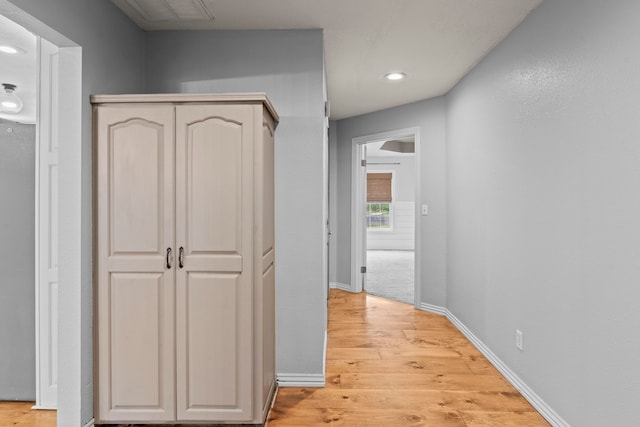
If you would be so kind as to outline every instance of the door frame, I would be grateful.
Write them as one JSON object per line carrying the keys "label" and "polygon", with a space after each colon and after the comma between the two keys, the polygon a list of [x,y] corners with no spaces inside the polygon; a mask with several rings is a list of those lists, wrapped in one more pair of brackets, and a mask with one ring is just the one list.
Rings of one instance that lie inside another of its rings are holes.
{"label": "door frame", "polygon": [[352,138],[352,168],[351,227],[351,278],[350,291],[356,293],[362,292],[364,277],[360,270],[366,259],[366,247],[365,214],[364,203],[357,203],[365,199],[366,168],[362,167],[361,162],[363,154],[363,148],[367,143],[392,139],[396,139],[413,136],[415,140],[415,216],[414,289],[414,306],[418,306],[421,299],[421,292],[420,279],[421,275],[419,262],[421,253],[420,224],[421,179],[420,164],[420,127],[411,127],[356,137]]}
{"label": "door frame", "polygon": [[58,303],[58,226],[58,196],[57,181],[58,156],[57,121],[55,105],[59,102],[58,82],[60,77],[58,71],[58,48],[41,37],[37,37],[37,60],[38,82],[37,92],[36,145],[35,256],[35,288],[36,343],[35,347],[36,365],[36,396],[34,409],[57,409],[57,393]]}

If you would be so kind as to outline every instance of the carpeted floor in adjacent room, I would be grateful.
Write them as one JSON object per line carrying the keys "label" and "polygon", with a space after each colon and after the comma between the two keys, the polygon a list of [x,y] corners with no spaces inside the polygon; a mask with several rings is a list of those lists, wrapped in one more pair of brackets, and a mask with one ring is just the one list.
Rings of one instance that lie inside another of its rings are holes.
{"label": "carpeted floor in adjacent room", "polygon": [[414,251],[386,250],[367,250],[367,267],[366,284],[365,289],[367,293],[411,304],[414,304]]}

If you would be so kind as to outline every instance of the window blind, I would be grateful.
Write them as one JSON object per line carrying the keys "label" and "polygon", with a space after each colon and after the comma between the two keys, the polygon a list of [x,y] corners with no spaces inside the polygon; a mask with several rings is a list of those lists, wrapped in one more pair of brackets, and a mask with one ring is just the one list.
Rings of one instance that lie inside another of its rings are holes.
{"label": "window blind", "polygon": [[367,173],[367,202],[392,202],[392,188],[391,184],[392,178],[392,173]]}

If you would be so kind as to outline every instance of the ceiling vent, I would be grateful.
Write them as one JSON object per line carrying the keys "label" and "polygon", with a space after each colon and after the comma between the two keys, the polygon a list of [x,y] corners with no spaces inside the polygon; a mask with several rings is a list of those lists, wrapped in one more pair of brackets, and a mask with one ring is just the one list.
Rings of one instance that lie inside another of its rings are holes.
{"label": "ceiling vent", "polygon": [[138,26],[145,30],[155,30],[164,29],[164,26],[170,24],[175,28],[177,22],[182,22],[191,25],[200,23],[203,28],[211,28],[214,18],[208,5],[211,1],[203,0],[112,0],[116,5],[135,21]]}

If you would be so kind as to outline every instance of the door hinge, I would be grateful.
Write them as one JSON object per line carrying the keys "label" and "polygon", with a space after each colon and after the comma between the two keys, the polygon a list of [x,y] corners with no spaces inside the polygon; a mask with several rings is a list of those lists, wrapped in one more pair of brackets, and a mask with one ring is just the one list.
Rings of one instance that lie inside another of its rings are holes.
{"label": "door hinge", "polygon": [[361,159],[361,166],[366,167],[367,165],[367,160],[363,159],[362,161]]}
{"label": "door hinge", "polygon": [[329,101],[325,101],[324,106],[324,112],[326,118],[330,117],[330,103]]}
{"label": "door hinge", "polygon": [[365,274],[367,269],[366,266],[361,266],[361,273]]}

